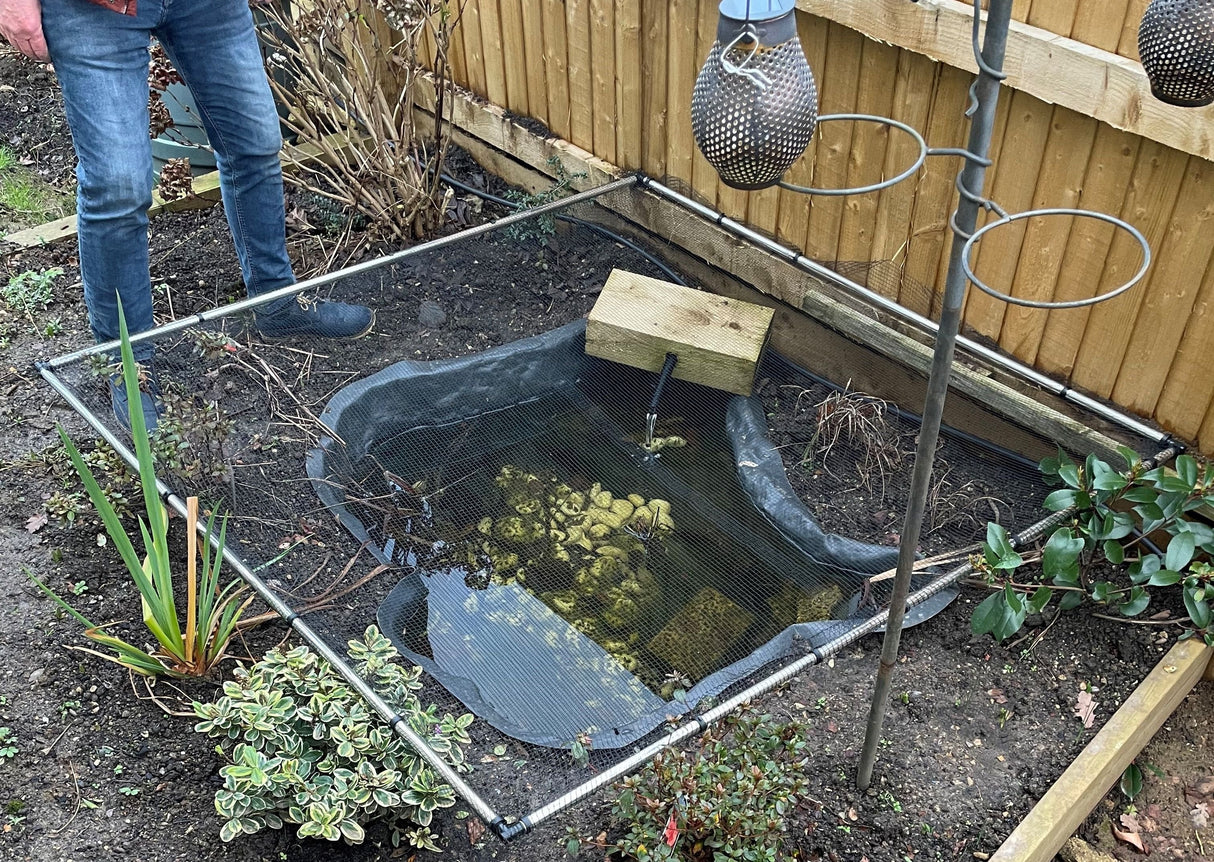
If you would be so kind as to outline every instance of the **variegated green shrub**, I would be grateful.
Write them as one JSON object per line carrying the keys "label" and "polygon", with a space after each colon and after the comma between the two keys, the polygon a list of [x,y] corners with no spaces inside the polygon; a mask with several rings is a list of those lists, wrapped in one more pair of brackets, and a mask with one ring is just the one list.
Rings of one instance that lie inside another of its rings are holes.
{"label": "variegated green shrub", "polygon": [[[215,703],[194,703],[198,731],[231,742],[231,747],[219,746],[231,762],[220,769],[225,785],[215,795],[216,810],[225,821],[220,836],[225,841],[266,828],[281,828],[285,823],[298,824],[298,836],[357,843],[364,839],[364,825],[376,819],[390,822],[393,844],[406,843],[437,850],[428,827],[435,809],[453,805],[455,794],[399,735],[395,734],[332,667],[303,645],[287,651],[275,649],[250,668],[238,668],[235,680],[224,683],[224,694]],[[472,715],[439,717],[435,706],[423,707],[417,697],[420,669],[396,663],[397,650],[373,625],[360,640],[349,641],[349,655],[357,672],[449,763],[460,769]]]}

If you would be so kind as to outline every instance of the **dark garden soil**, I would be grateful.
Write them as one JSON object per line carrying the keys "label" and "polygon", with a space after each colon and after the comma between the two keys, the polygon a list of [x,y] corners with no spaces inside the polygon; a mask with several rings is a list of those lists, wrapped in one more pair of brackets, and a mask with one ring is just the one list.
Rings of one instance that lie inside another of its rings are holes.
{"label": "dark garden soil", "polygon": [[[38,377],[32,363],[89,343],[74,248],[70,243],[31,250],[5,249],[6,275],[62,267],[51,308],[33,318],[0,307],[0,727],[10,731],[0,747],[0,858],[37,860],[294,860],[407,858],[374,829],[361,847],[334,846],[275,830],[221,844],[212,798],[219,781],[214,741],[193,732],[191,718],[168,714],[185,700],[214,698],[219,680],[157,686],[153,694],[114,665],[66,647],[83,643],[77,625],[58,616],[24,576],[26,566],[74,599],[97,622],[138,617],[137,597],[87,506],[63,506],[76,484],[63,472],[55,426],[88,441],[85,425]],[[1032,621],[1023,638],[1004,646],[971,634],[968,619],[984,590],[966,586],[958,601],[932,620],[905,633],[872,789],[860,794],[853,785],[881,640],[870,636],[761,699],[764,712],[808,725],[814,745],[808,793],[789,821],[785,848],[797,858],[838,860],[981,859],[992,853],[1175,640],[1172,631],[1076,615]],[[522,283],[503,273],[500,292],[468,306],[458,273],[432,270],[384,299],[376,330],[395,356],[436,357],[472,352],[547,329],[587,313],[611,261],[587,261]],[[1132,816],[1114,793],[1099,805],[1080,834],[1126,860],[1138,853],[1110,838],[1109,822],[1131,830],[1167,859],[1213,859],[1214,832],[1191,819],[1195,806],[1214,803],[1211,685],[1206,684],[1187,700],[1144,754],[1145,789]],[[153,282],[171,286],[159,300],[161,316],[199,311],[240,296],[241,277],[218,207],[158,217],[152,228]],[[71,152],[50,73],[0,49],[0,144],[19,154],[53,186],[71,187]],[[600,794],[512,845],[503,845],[455,808],[437,821],[444,853],[418,858],[552,860],[564,858],[565,831],[611,836],[609,794]],[[883,474],[872,469],[855,509],[833,507],[868,542],[896,542],[898,479],[875,495]],[[309,202],[292,193],[293,252],[300,270],[345,263]],[[539,766],[522,769],[502,793],[511,813],[552,798],[552,778]],[[950,517],[987,520],[998,476],[977,477]],[[239,651],[257,656],[287,636],[285,627],[270,622],[252,631]],[[803,452],[809,436],[793,414],[773,432],[787,453]],[[1075,716],[1076,697],[1085,686],[1097,703],[1091,728]],[[465,156],[452,160],[465,179],[493,185]],[[293,525],[264,524],[265,534],[282,536]],[[793,470],[798,483],[813,483],[813,468]],[[335,346],[356,360],[363,346]],[[924,550],[938,550],[930,531]],[[581,858],[603,858],[591,847]]]}

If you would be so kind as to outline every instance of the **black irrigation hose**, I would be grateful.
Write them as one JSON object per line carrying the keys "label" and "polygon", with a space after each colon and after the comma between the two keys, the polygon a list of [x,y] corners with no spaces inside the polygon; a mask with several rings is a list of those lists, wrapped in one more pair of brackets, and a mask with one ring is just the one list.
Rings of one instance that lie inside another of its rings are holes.
{"label": "black irrigation hose", "polygon": [[[687,282],[675,271],[651,253],[637,244],[599,224],[568,215],[553,215],[555,219],[571,224],[587,228],[612,241],[620,244],[639,254],[661,271],[671,281],[682,286],[687,286]],[[449,185],[483,199],[516,211],[524,209],[523,205],[474,187],[457,180],[443,172],[439,177]]]}

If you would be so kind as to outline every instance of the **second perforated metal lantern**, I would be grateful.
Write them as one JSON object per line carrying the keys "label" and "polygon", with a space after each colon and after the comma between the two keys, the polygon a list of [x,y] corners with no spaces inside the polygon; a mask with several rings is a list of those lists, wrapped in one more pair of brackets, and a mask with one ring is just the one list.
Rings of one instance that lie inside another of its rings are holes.
{"label": "second perforated metal lantern", "polygon": [[812,138],[817,122],[818,108],[816,84],[797,35],[793,0],[722,0],[716,39],[694,85],[691,114],[693,132],[698,148],[727,185],[748,191],[773,186],[802,154]]}
{"label": "second perforated metal lantern", "polygon": [[1141,21],[1138,33],[1138,47],[1141,61],[1150,82],[1153,95],[1161,101],[1183,107],[1202,107],[1214,103],[1214,0],[1152,0]]}

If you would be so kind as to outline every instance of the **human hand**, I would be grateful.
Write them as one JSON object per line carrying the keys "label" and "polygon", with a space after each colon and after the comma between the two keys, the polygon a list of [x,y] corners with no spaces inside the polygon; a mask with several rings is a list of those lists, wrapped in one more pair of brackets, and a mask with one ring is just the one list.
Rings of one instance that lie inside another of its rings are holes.
{"label": "human hand", "polygon": [[40,0],[0,0],[0,31],[6,40],[22,54],[34,60],[45,62],[50,59],[42,28]]}

